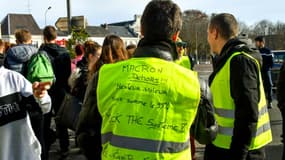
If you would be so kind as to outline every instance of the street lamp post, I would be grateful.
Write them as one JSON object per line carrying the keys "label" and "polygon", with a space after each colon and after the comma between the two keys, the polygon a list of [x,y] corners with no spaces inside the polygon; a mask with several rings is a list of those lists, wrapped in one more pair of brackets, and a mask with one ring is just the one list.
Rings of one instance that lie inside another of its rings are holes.
{"label": "street lamp post", "polygon": [[45,27],[47,25],[46,21],[46,17],[48,10],[49,10],[53,7],[50,6],[46,9],[45,14]]}

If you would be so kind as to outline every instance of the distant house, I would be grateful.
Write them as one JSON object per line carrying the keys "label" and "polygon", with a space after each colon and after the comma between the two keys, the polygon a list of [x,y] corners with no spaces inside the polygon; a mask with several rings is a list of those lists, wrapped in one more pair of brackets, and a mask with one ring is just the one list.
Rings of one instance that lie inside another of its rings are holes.
{"label": "distant house", "polygon": [[[130,44],[138,44],[139,39],[138,35],[131,30],[130,31],[127,27],[115,26],[111,26],[104,24],[105,25],[97,26],[86,26],[86,28],[85,29],[89,36],[88,39],[91,40],[95,41],[100,44],[102,45],[104,40],[107,35],[109,35],[113,34],[118,36],[121,37],[124,42],[126,46]],[[60,31],[59,29],[58,33],[58,37],[57,40],[59,41],[63,41],[68,39],[69,37],[67,33],[68,32]]]}
{"label": "distant house", "polygon": [[[77,16],[73,18],[75,22],[73,23],[85,28],[89,36],[89,38],[99,43],[99,44],[103,44],[103,40],[107,35],[114,34],[120,36],[124,41],[126,45],[133,44],[137,44],[139,40],[140,26],[139,27],[140,21],[140,16],[135,16],[135,20],[110,24],[104,24],[100,26],[88,26],[85,20],[84,16]],[[8,14],[2,21],[0,27],[0,38],[11,43],[15,43],[16,41],[14,34],[14,32],[18,29],[24,28],[29,30],[31,32],[33,44],[38,47],[43,43],[42,28],[41,30],[35,20],[31,14]],[[58,36],[57,41],[61,43],[65,42],[71,36],[66,32],[67,25],[65,18],[66,17],[62,17],[56,22],[55,26],[57,26],[58,31]],[[80,24],[83,23],[83,25]]]}
{"label": "distant house", "polygon": [[113,26],[105,24],[104,25],[98,26],[88,26],[87,25],[86,30],[89,35],[89,39],[91,39],[101,44],[103,44],[103,41],[106,36],[112,34],[118,35],[119,36],[124,40],[125,44],[126,45],[133,44],[137,44],[139,40],[138,35],[134,32],[126,27],[117,26]]}
{"label": "distant house", "polygon": [[35,20],[31,14],[9,14],[2,20],[0,30],[1,28],[1,38],[6,41],[13,43],[17,42],[16,41],[14,34],[14,32],[18,29],[27,29],[31,32],[32,36],[33,43],[35,46],[39,46],[42,42],[43,40],[42,36],[42,32]]}
{"label": "distant house", "polygon": [[141,30],[140,32],[141,26],[141,15],[135,15],[134,18],[134,20],[126,21],[119,22],[113,23],[108,24],[108,25],[113,26],[117,26],[126,27],[136,33],[140,36],[141,34]]}

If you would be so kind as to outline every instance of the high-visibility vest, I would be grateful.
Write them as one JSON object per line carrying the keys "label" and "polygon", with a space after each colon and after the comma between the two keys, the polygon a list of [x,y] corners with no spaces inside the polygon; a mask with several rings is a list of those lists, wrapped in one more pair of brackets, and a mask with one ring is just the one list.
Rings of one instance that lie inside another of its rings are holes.
{"label": "high-visibility vest", "polygon": [[181,56],[180,59],[179,59],[174,62],[188,69],[191,69],[191,62],[188,56]]}
{"label": "high-visibility vest", "polygon": [[98,110],[102,117],[101,137],[102,139],[102,160],[108,160],[120,159],[133,160],[191,160],[189,135],[190,127],[195,117],[200,99],[200,88],[197,73],[184,68],[174,63],[156,58],[133,58],[128,60],[112,64],[107,64],[102,66],[99,72],[98,85],[97,90]]}
{"label": "high-visibility vest", "polygon": [[249,149],[250,150],[258,149],[262,147],[272,141],[272,137],[270,125],[270,121],[267,107],[266,102],[263,85],[261,77],[260,68],[259,64],[256,59],[245,53],[241,52],[236,52],[229,58],[221,70],[215,76],[210,87],[213,97],[213,102],[215,110],[215,117],[218,123],[219,127],[218,135],[217,136],[213,143],[215,146],[226,149],[229,149],[232,141],[235,117],[235,105],[234,100],[231,95],[230,86],[230,65],[232,58],[238,55],[242,54],[250,58],[257,64],[259,72],[259,87],[260,99],[258,105],[258,109],[259,113],[257,126],[256,131],[253,136],[251,142]]}

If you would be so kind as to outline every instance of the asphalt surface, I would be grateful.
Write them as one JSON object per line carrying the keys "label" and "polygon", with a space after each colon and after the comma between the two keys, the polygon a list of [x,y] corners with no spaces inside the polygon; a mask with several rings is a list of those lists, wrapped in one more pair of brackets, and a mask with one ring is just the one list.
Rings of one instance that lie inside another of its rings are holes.
{"label": "asphalt surface", "polygon": [[[270,144],[266,146],[266,152],[267,160],[281,160],[283,146],[281,142],[281,138],[280,136],[282,132],[282,120],[280,112],[278,108],[277,109],[277,104],[276,99],[273,103],[273,108],[269,110],[273,140]],[[69,155],[64,159],[67,160],[86,160],[86,158],[81,154],[79,149],[75,147],[74,137],[74,133],[70,130],[70,150]],[[208,77],[212,71],[211,65],[206,64],[196,65],[195,70],[199,71],[199,76],[203,79],[207,80]],[[57,141],[51,148],[50,152],[50,156],[49,160],[60,160],[60,157],[58,152],[56,151],[60,148]],[[203,160],[204,148],[204,146],[197,143],[196,144],[196,160]]]}

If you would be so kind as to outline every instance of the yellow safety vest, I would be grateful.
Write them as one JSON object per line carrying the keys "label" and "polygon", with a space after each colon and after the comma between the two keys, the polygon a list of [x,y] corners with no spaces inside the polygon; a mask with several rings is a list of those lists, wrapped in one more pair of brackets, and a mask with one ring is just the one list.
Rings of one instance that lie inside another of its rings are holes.
{"label": "yellow safety vest", "polygon": [[197,73],[184,68],[174,63],[155,58],[133,58],[126,61],[110,64],[103,65],[99,72],[98,86],[97,91],[98,108],[102,118],[101,136],[102,140],[102,160],[112,160],[116,159],[135,160],[191,160],[189,134],[190,127],[195,117],[200,98],[200,88]]}
{"label": "yellow safety vest", "polygon": [[180,59],[179,59],[174,62],[188,69],[191,69],[191,64],[190,60],[188,56],[181,56]]}
{"label": "yellow safety vest", "polygon": [[226,149],[229,149],[231,144],[233,133],[234,124],[235,118],[235,105],[234,100],[231,95],[230,86],[230,64],[233,57],[242,54],[254,60],[258,66],[259,72],[259,80],[260,100],[258,105],[259,113],[257,128],[255,133],[252,138],[251,144],[249,150],[259,149],[260,148],[272,141],[272,137],[270,125],[270,121],[267,108],[265,95],[260,72],[260,68],[259,64],[256,59],[245,53],[241,52],[236,52],[229,58],[221,70],[216,74],[210,87],[213,97],[213,101],[215,109],[215,117],[218,123],[219,127],[219,131],[217,136],[213,143],[215,146]]}

